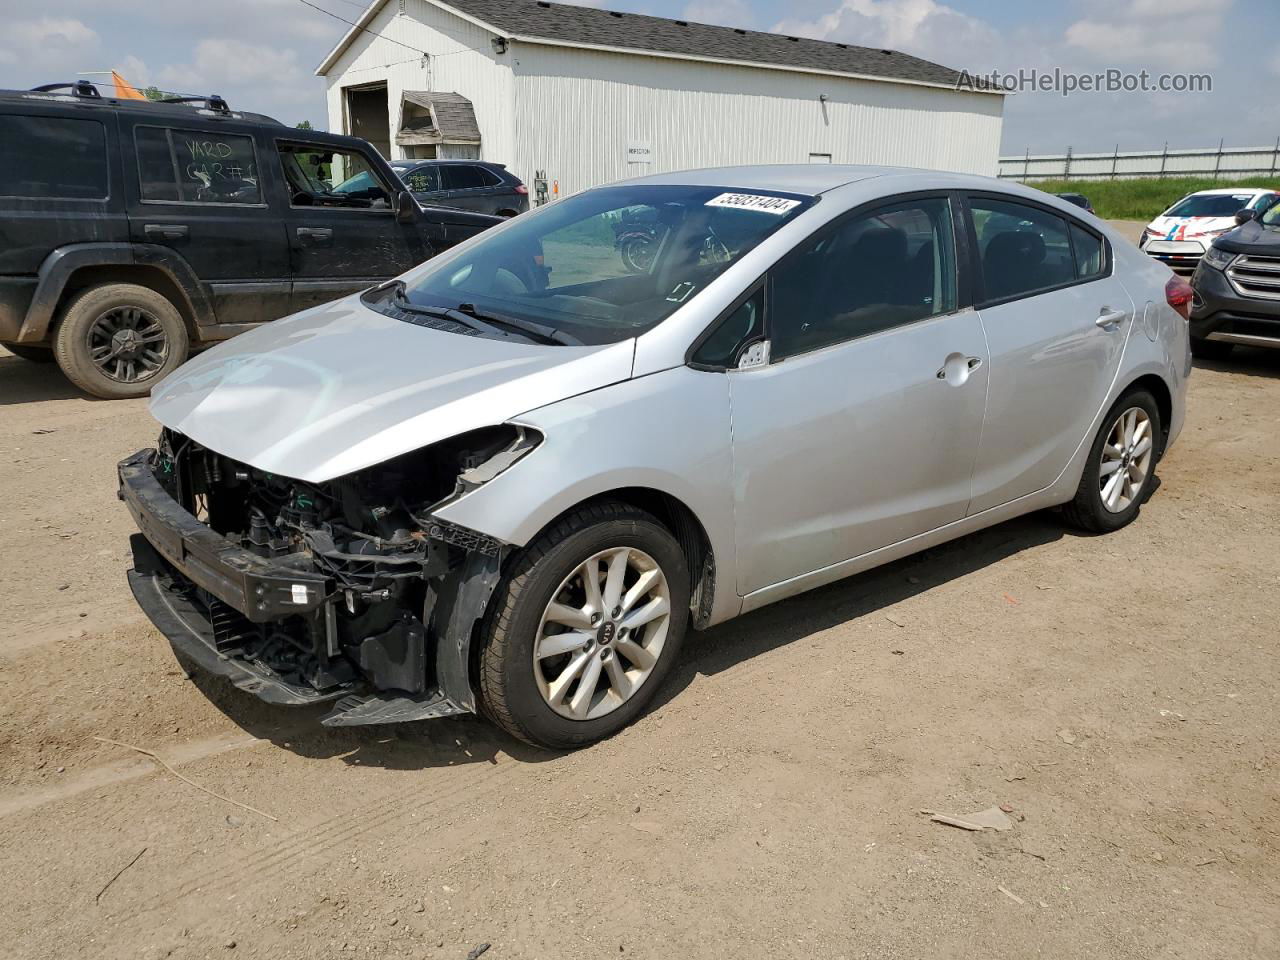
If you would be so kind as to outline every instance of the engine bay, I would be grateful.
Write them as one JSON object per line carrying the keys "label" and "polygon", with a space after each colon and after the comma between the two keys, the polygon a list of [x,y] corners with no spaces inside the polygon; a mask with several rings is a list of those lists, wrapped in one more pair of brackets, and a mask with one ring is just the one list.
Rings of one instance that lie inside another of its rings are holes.
{"label": "engine bay", "polygon": [[457,673],[465,679],[470,634],[495,583],[505,544],[432,517],[432,511],[496,476],[535,446],[541,436],[515,425],[479,429],[329,482],[313,483],[268,473],[215,452],[172,430],[162,432],[152,466],[158,483],[186,512],[230,543],[283,569],[324,578],[326,597],[317,609],[260,623],[172,571],[174,582],[206,608],[219,654],[263,667],[284,683],[323,694],[365,688],[421,699],[449,687],[459,706],[470,708],[470,690],[460,690]]}

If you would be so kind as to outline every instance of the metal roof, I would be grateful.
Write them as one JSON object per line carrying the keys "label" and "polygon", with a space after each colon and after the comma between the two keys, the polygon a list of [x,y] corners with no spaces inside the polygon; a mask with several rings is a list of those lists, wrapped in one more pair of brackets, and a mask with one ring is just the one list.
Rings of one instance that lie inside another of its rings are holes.
{"label": "metal roof", "polygon": [[[781,68],[955,88],[962,74],[951,68],[896,51],[630,13],[538,0],[427,0],[503,36],[519,41],[616,50],[625,52]],[[366,12],[316,69],[323,76],[358,34],[366,30],[385,0],[373,0]],[[1002,90],[981,91],[1003,96]]]}

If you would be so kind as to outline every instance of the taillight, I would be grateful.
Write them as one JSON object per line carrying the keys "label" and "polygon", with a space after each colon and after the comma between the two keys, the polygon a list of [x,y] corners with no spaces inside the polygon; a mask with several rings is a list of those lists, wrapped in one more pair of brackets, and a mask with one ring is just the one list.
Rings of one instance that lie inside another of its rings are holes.
{"label": "taillight", "polygon": [[1170,277],[1166,284],[1165,291],[1167,303],[1186,320],[1190,319],[1191,304],[1194,297],[1194,291],[1190,283],[1182,277],[1175,274]]}
{"label": "taillight", "polygon": [[523,184],[517,184],[514,189],[515,193],[522,195],[527,195],[528,191],[527,187]]}

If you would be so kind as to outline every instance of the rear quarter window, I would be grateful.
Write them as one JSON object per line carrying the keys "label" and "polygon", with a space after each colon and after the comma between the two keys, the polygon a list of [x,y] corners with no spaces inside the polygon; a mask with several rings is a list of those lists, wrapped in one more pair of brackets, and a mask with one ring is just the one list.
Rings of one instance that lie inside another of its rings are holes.
{"label": "rear quarter window", "polygon": [[87,119],[15,115],[0,115],[0,195],[21,198],[86,200],[105,199],[108,195],[108,165],[105,129],[100,121]]}

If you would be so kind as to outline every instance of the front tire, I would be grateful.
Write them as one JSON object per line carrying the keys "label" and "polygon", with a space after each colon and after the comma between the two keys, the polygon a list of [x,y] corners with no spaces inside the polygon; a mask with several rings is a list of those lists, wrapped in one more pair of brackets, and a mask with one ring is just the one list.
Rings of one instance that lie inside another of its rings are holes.
{"label": "front tire", "polygon": [[1133,521],[1152,488],[1163,436],[1159,409],[1152,395],[1144,390],[1136,390],[1122,396],[1108,412],[1090,449],[1089,457],[1075,497],[1064,509],[1064,516],[1072,525],[1090,532],[1101,533],[1115,531]]}
{"label": "front tire", "polygon": [[124,283],[112,283],[88,288],[75,295],[66,308],[54,335],[54,353],[62,371],[77,388],[105,400],[146,397],[152,388],[187,359],[190,341],[185,324],[177,309],[166,297],[144,286]]}
{"label": "front tire", "polygon": [[580,507],[562,517],[517,556],[497,590],[485,626],[479,665],[480,693],[484,711],[497,724],[520,740],[552,749],[573,749],[607,738],[631,723],[649,704],[677,658],[687,624],[690,588],[687,562],[675,538],[652,516],[626,504],[607,501]]}

